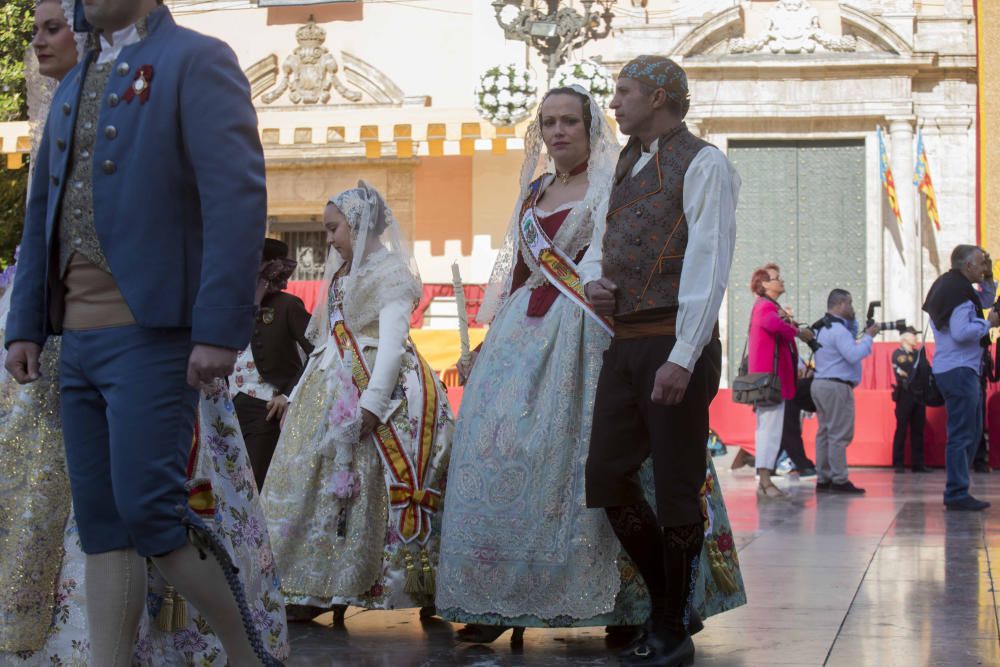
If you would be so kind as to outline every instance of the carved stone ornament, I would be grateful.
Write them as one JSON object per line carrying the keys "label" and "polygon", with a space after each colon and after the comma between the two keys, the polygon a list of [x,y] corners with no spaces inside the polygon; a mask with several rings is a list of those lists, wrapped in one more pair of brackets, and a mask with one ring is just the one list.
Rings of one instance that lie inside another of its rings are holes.
{"label": "carved stone ornament", "polygon": [[275,88],[261,97],[264,104],[271,104],[282,96],[287,90],[289,99],[295,104],[327,104],[331,98],[331,87],[344,98],[352,102],[359,102],[362,98],[362,92],[348,89],[338,78],[339,65],[335,57],[324,45],[326,38],[326,31],[310,16],[310,20],[295,32],[298,45],[282,64],[282,77]]}
{"label": "carved stone ornament", "polygon": [[812,53],[819,51],[852,52],[857,49],[857,40],[852,36],[837,37],[821,30],[818,13],[807,0],[780,0],[769,12],[769,27],[766,33],[756,38],[741,38],[730,41],[729,52],[735,54],[768,51],[774,54],[789,54]]}

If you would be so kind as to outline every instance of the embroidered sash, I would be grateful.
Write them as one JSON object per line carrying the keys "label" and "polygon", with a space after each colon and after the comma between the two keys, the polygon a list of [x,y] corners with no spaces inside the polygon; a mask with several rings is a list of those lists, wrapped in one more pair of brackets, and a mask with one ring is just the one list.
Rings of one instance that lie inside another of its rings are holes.
{"label": "embroidered sash", "polygon": [[613,336],[613,327],[609,319],[596,313],[586,297],[579,275],[576,264],[555,245],[545,232],[537,218],[532,202],[526,206],[519,225],[519,236],[521,242],[538,264],[543,276],[564,295],[579,306],[609,334]]}
{"label": "embroidered sash", "polygon": [[[398,528],[401,537],[406,544],[415,540],[425,545],[430,536],[432,514],[441,507],[441,492],[425,487],[425,480],[430,464],[437,428],[437,417],[441,400],[432,370],[424,359],[418,354],[419,376],[423,399],[420,422],[415,442],[416,456],[412,456],[403,445],[391,421],[377,426],[372,436],[384,466],[390,475],[389,496],[391,507],[399,512]],[[352,378],[359,392],[364,392],[370,382],[371,374],[357,340],[344,323],[342,314],[338,311],[331,312],[332,336],[342,359],[349,351],[352,356]]]}

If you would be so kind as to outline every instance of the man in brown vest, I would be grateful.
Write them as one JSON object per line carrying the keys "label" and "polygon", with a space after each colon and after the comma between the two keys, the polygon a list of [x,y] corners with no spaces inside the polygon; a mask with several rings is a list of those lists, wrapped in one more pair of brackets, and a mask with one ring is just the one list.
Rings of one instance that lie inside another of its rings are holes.
{"label": "man in brown vest", "polygon": [[[688,665],[694,661],[694,646],[688,633],[701,625],[691,614],[691,599],[705,532],[699,492],[705,479],[709,405],[718,390],[722,351],[718,336],[718,314],[729,277],[735,239],[735,208],[741,179],[721,151],[691,134],[683,123],[689,104],[686,73],[669,58],[642,55],[622,68],[612,106],[621,131],[631,137],[620,157],[606,220],[595,223],[594,238],[579,270],[588,297],[600,314],[613,316],[615,335],[605,355],[597,390],[586,479],[588,506],[605,508],[616,535],[642,575],[651,595],[651,612],[642,637],[622,655],[625,665],[663,666]],[[655,513],[645,499],[636,474],[648,456],[653,458],[657,508]]]}

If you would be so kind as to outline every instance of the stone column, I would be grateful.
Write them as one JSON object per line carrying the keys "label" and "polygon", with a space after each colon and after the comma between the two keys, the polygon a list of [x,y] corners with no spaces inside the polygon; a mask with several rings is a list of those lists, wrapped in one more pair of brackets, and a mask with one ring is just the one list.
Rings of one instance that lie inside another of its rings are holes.
{"label": "stone column", "polygon": [[898,203],[903,223],[900,232],[902,242],[901,275],[890,281],[894,286],[898,285],[901,290],[898,294],[887,295],[892,303],[891,312],[887,303],[886,317],[892,319],[905,318],[910,322],[917,322],[922,302],[920,283],[920,230],[916,216],[916,189],[913,183],[915,155],[913,117],[889,117],[889,124],[891,161]]}

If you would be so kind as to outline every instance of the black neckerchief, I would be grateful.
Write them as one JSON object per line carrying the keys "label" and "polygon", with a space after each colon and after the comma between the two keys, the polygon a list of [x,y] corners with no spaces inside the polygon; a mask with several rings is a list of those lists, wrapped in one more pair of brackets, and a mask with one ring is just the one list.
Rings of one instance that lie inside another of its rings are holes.
{"label": "black neckerchief", "polygon": [[948,329],[950,318],[956,307],[967,301],[971,302],[976,312],[981,310],[978,294],[969,279],[957,269],[952,269],[942,275],[932,284],[922,308],[930,317],[937,331],[943,331]]}

